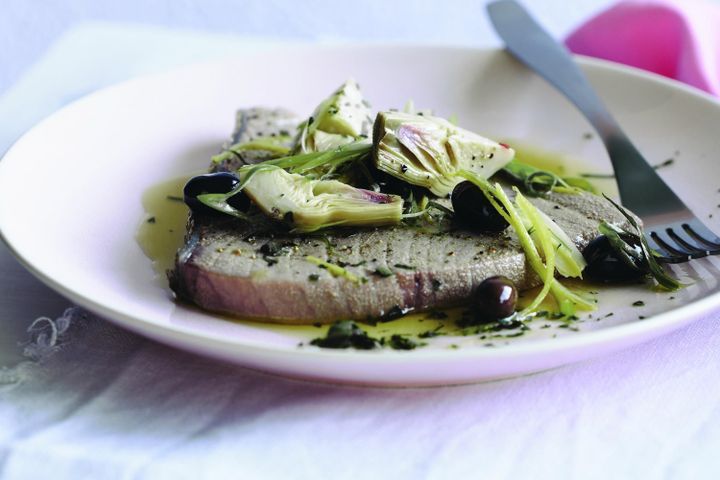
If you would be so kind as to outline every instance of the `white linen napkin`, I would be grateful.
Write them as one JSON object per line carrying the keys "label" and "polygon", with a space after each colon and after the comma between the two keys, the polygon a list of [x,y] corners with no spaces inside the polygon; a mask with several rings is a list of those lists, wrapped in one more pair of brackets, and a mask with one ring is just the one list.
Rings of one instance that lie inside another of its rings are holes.
{"label": "white linen napkin", "polygon": [[[2,318],[0,333],[30,329],[17,349],[19,362],[2,352],[5,365],[0,370],[0,479],[52,478],[56,479],[103,478],[175,479],[230,478],[386,478],[409,479],[481,478],[644,478],[718,478],[720,459],[715,450],[720,438],[720,349],[719,312],[667,336],[617,354],[531,376],[483,384],[429,389],[373,389],[314,384],[259,373],[166,347],[123,330],[80,309],[71,308],[57,318]],[[261,45],[230,37],[168,32],[152,28],[94,26],[78,29],[65,37],[0,103],[0,118],[16,118],[31,123],[69,100],[100,86],[135,74]],[[4,123],[0,131],[0,148],[21,132]],[[174,50],[179,40],[188,56],[167,56],[163,49]],[[34,107],[26,100],[34,95],[41,97]],[[111,61],[101,52],[118,52]],[[49,74],[54,80],[52,89],[46,85]],[[11,285],[0,278],[0,287]]]}
{"label": "white linen napkin", "polygon": [[714,478],[720,467],[715,450],[720,433],[720,384],[717,380],[720,357],[717,315],[655,341],[617,354],[532,376],[469,386],[421,389],[373,389],[314,384],[261,374],[152,343],[74,308],[55,321],[59,340],[50,347],[50,320],[40,320],[25,351],[31,358],[11,370],[16,376],[0,387],[0,459],[3,478],[284,478],[305,479],[328,478],[598,478]]}

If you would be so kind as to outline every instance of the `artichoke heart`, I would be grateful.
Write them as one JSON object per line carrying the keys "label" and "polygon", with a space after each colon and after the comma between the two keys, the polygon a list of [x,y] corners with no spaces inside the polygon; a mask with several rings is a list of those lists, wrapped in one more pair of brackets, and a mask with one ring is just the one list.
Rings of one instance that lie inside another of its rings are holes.
{"label": "artichoke heart", "polygon": [[369,136],[372,124],[369,104],[364,98],[357,83],[353,80],[348,80],[335,92],[317,106],[309,120],[302,124],[293,153],[309,153],[330,150]]}
{"label": "artichoke heart", "polygon": [[357,188],[335,180],[313,180],[298,174],[292,174],[275,166],[255,170],[250,174],[242,169],[239,172],[242,182],[246,175],[250,175],[244,191],[262,211],[275,219],[288,221],[300,232],[308,232],[331,226],[380,226],[400,223],[402,216],[403,201],[401,197]]}
{"label": "artichoke heart", "polygon": [[478,176],[487,179],[513,159],[515,153],[512,148],[456,126],[442,118],[423,115],[417,115],[393,111],[379,113],[374,124],[373,147],[374,157],[377,168],[408,183],[428,188],[434,195],[447,196],[457,184],[464,180],[457,175],[462,170],[469,171]]}

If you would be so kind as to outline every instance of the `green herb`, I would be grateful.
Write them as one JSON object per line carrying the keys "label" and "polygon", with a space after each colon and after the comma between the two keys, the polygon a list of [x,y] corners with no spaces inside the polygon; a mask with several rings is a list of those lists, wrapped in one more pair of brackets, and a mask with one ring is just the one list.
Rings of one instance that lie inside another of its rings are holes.
{"label": "green herb", "polygon": [[[620,205],[605,195],[603,196],[620,211],[635,231],[631,232],[603,221],[600,226],[600,232],[608,236],[611,245],[625,262],[631,267],[646,272],[657,282],[659,286],[669,291],[676,291],[683,285],[668,274],[656,260],[656,253],[649,247],[643,231],[633,216]],[[626,241],[623,236],[632,239],[634,244]]]}
{"label": "green herb", "polygon": [[167,195],[165,199],[177,202],[184,202],[184,198],[179,196],[169,195]]}
{"label": "green herb", "polygon": [[280,256],[289,254],[294,244],[290,242],[286,242],[271,240],[259,247],[258,252],[266,256]]}
{"label": "green herb", "polygon": [[608,174],[590,173],[583,173],[582,172],[581,177],[586,178],[608,179],[614,179],[616,175],[612,174]]}
{"label": "green herb", "polygon": [[640,300],[633,302],[632,306],[636,307],[640,307],[645,306],[645,302]]}
{"label": "green herb", "polygon": [[306,256],[305,260],[316,265],[321,268],[327,269],[330,274],[334,277],[342,277],[354,283],[358,284],[365,283],[367,279],[358,276],[339,266],[313,256]]}
{"label": "green herb", "polygon": [[410,270],[414,270],[417,268],[414,266],[408,265],[400,263],[396,263],[398,264],[394,264],[395,269],[396,268]]}
{"label": "green herb", "polygon": [[312,282],[315,282],[319,280],[319,275],[317,274],[312,274],[308,275],[308,280]]}
{"label": "green herb", "polygon": [[674,159],[673,158],[669,158],[664,161],[658,164],[651,166],[656,170],[669,166],[673,164],[674,163]]}
{"label": "green herb", "polygon": [[374,272],[374,274],[378,275],[382,277],[389,277],[393,275],[393,272],[388,268],[384,266],[378,266]]}
{"label": "green herb", "polygon": [[367,333],[354,322],[349,320],[345,320],[334,323],[329,329],[325,337],[313,339],[310,344],[324,348],[342,349],[353,348],[367,350],[375,348],[377,344],[377,340],[369,337]]}
{"label": "green herb", "polygon": [[156,217],[152,216],[154,217],[151,217],[147,219],[147,223],[154,224],[156,223]]}
{"label": "green herb", "polygon": [[266,262],[268,266],[268,267],[272,267],[274,265],[278,263],[278,259],[268,256],[264,256],[263,258]]}
{"label": "green herb", "polygon": [[569,324],[561,324],[563,325],[559,325],[558,328],[562,328],[577,332],[580,330],[576,327]]}
{"label": "green herb", "polygon": [[333,243],[327,235],[322,234],[319,236],[325,245],[326,249],[328,255],[333,255],[334,253],[334,249],[335,249],[337,245]]}
{"label": "green herb", "polygon": [[432,330],[430,330],[423,332],[418,335],[418,337],[423,339],[427,338],[431,338],[439,336],[444,334],[443,333],[439,331],[444,327],[443,325],[439,325],[439,326]]}
{"label": "green herb", "polygon": [[368,261],[364,260],[354,263],[351,263],[340,260],[339,260],[335,262],[338,263],[336,264],[343,268],[347,266],[353,267],[357,267],[365,265]]}
{"label": "green herb", "polygon": [[402,335],[396,334],[391,336],[387,343],[392,349],[399,350],[412,350],[420,346],[424,346],[426,344],[421,342],[416,342],[409,338]]}

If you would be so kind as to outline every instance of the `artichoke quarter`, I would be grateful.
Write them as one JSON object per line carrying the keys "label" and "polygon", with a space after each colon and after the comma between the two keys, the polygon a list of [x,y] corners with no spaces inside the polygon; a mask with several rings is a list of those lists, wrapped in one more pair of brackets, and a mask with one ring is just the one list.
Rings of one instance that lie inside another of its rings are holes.
{"label": "artichoke quarter", "polygon": [[374,123],[373,144],[373,154],[377,168],[408,183],[426,188],[438,196],[447,196],[457,184],[464,180],[457,174],[464,170],[486,179],[499,170],[513,159],[515,153],[512,148],[456,126],[445,119],[431,116],[411,114],[394,111],[379,112]]}
{"label": "artichoke quarter", "polygon": [[376,226],[396,224],[402,220],[403,201],[401,197],[357,188],[335,180],[314,180],[298,174],[292,174],[280,168],[270,166],[256,169],[248,180],[244,190],[254,203],[270,217],[291,223],[297,232],[308,232],[332,226]]}
{"label": "artichoke quarter", "polygon": [[336,91],[318,105],[309,119],[301,125],[299,134],[294,149],[294,153],[306,153],[330,150],[369,136],[372,123],[369,104],[364,98],[357,83],[353,80],[348,80]]}

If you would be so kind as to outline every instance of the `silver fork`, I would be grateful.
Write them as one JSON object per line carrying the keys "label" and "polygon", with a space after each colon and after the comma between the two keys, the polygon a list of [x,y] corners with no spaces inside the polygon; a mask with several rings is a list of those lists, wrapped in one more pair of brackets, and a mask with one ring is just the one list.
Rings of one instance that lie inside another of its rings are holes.
{"label": "silver fork", "polygon": [[637,214],[651,230],[645,232],[650,247],[663,255],[657,259],[667,263],[679,263],[706,256],[720,254],[720,238],[707,227],[678,197],[658,175],[628,138],[593,89],[564,46],[555,41],[530,15],[520,4],[513,0],[500,0],[489,3],[487,7],[490,19],[496,31],[505,43],[509,52],[537,73],[562,93],[581,111],[598,133],[607,150],[614,170],[622,204]]}

